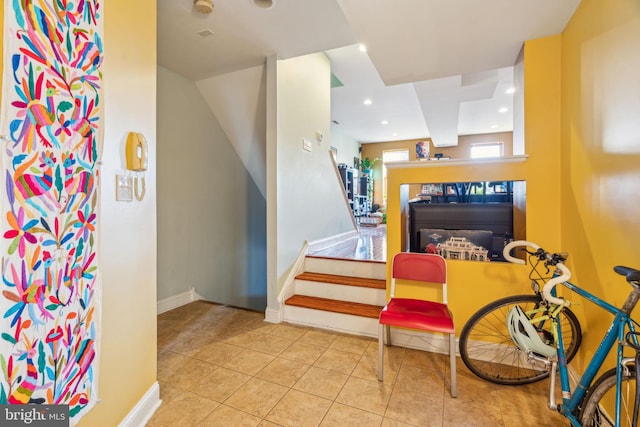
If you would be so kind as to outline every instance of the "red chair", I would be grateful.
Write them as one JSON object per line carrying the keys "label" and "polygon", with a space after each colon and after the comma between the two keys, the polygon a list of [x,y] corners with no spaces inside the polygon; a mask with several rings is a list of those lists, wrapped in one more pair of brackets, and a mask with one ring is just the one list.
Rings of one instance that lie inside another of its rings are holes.
{"label": "red chair", "polygon": [[[390,299],[381,312],[379,318],[379,334],[378,377],[379,381],[383,381],[383,363],[385,334],[387,344],[391,346],[390,326],[449,334],[449,350],[451,369],[451,396],[456,398],[456,352],[454,323],[452,314],[447,305],[447,279],[446,262],[444,258],[438,255],[422,253],[403,252],[395,255],[392,264],[392,273]],[[442,303],[426,300],[395,297],[396,279],[427,283],[431,285],[439,283],[442,287]]]}

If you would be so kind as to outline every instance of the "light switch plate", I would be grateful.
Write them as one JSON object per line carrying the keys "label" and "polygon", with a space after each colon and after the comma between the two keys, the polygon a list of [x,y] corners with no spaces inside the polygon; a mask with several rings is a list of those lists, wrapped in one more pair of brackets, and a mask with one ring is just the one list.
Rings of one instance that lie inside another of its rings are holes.
{"label": "light switch plate", "polygon": [[132,176],[126,175],[116,174],[116,201],[132,201],[133,197],[133,193]]}

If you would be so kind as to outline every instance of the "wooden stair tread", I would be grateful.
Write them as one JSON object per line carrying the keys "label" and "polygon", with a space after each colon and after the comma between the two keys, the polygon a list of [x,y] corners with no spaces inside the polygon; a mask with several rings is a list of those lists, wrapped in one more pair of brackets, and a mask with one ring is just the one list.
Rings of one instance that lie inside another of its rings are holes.
{"label": "wooden stair tread", "polygon": [[286,300],[284,304],[306,308],[345,314],[349,314],[364,317],[373,318],[377,319],[383,307],[379,306],[354,302],[337,300],[301,295],[294,295]]}
{"label": "wooden stair tread", "polygon": [[327,283],[371,288],[378,289],[386,289],[386,280],[366,278],[346,276],[321,273],[304,272],[296,276],[296,279],[301,280],[313,281]]}

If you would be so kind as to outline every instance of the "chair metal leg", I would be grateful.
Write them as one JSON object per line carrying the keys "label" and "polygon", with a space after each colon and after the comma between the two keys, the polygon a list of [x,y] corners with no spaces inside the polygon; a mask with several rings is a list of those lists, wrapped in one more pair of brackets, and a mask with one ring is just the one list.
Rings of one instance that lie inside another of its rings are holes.
{"label": "chair metal leg", "polygon": [[390,326],[391,325],[385,325],[386,333],[386,344],[390,346],[392,345],[391,341]]}
{"label": "chair metal leg", "polygon": [[385,325],[379,323],[378,340],[378,380],[383,382],[383,375],[384,353],[384,345]]}
{"label": "chair metal leg", "polygon": [[452,397],[457,397],[456,380],[456,351],[455,338],[455,334],[450,334],[450,345],[449,351],[450,355],[451,383],[451,387],[450,392]]}

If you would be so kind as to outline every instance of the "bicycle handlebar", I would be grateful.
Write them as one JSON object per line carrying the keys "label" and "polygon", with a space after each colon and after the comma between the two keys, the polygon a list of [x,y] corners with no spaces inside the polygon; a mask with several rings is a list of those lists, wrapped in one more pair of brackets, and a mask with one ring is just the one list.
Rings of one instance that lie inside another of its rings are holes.
{"label": "bicycle handlebar", "polygon": [[523,246],[532,248],[544,254],[544,260],[551,262],[561,273],[561,275],[554,277],[546,282],[542,291],[544,299],[550,303],[569,307],[570,302],[562,298],[554,297],[551,293],[555,286],[569,280],[571,277],[571,271],[564,265],[562,261],[555,258],[554,255],[545,251],[536,244],[528,241],[521,240],[517,240],[506,245],[503,250],[503,255],[505,259],[512,263],[524,265],[525,261],[521,259],[511,256],[511,250],[517,247]]}
{"label": "bicycle handlebar", "polygon": [[509,243],[504,247],[503,251],[503,255],[505,259],[512,263],[524,265],[525,261],[521,259],[513,257],[510,254],[512,249],[520,246],[529,247],[533,248],[537,250],[541,248],[537,244],[530,242],[522,240],[517,240]]}

